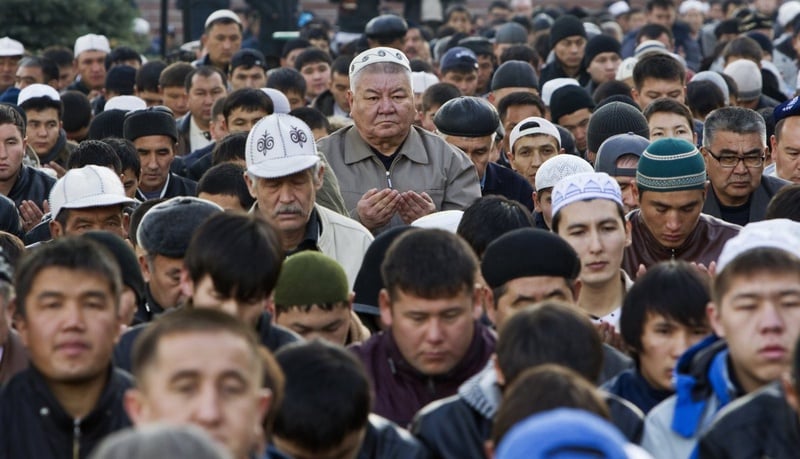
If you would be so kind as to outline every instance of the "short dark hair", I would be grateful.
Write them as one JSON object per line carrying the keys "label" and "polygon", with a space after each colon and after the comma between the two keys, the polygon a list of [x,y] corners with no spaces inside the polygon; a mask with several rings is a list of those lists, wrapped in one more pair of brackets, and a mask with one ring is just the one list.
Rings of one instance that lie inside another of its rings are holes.
{"label": "short dark hair", "polygon": [[137,385],[141,387],[146,368],[155,363],[161,340],[168,336],[193,333],[214,333],[225,332],[241,338],[246,342],[251,353],[254,367],[260,374],[263,370],[263,364],[259,349],[260,344],[252,328],[237,318],[225,312],[213,309],[203,308],[181,308],[171,313],[162,315],[148,325],[134,342],[132,354],[131,367]]}
{"label": "short dark hair", "polygon": [[656,113],[671,113],[685,118],[689,127],[693,130],[694,126],[694,122],[691,111],[688,106],[672,98],[663,97],[652,101],[648,106],[643,108],[643,114],[647,121]]}
{"label": "short dark hair", "polygon": [[500,64],[514,60],[528,62],[535,68],[539,68],[540,60],[539,55],[535,49],[529,45],[525,44],[515,44],[505,49],[501,54],[499,61]]}
{"label": "short dark hair", "polygon": [[144,64],[137,70],[135,80],[135,86],[138,91],[142,91],[159,92],[159,79],[162,72],[168,66],[165,62],[158,60],[154,60]]}
{"label": "short dark hair", "polygon": [[659,80],[678,81],[682,84],[685,82],[686,74],[685,68],[674,58],[668,55],[658,53],[646,56],[637,62],[633,70],[634,87],[640,91],[645,80],[649,78]]}
{"label": "short dark hair", "polygon": [[278,231],[268,222],[254,215],[235,213],[219,213],[206,220],[194,233],[187,249],[184,259],[184,264],[192,280],[197,283],[206,275],[210,276],[216,290],[220,293],[241,301],[251,301],[269,296],[277,283],[282,261],[284,256]]}
{"label": "short dark hair", "polygon": [[137,179],[140,177],[141,167],[141,162],[140,157],[136,151],[134,144],[129,140],[121,138],[111,137],[105,138],[102,141],[110,146],[119,158],[120,164],[120,169],[121,173],[129,169],[133,171],[134,175]]}
{"label": "short dark hair", "polygon": [[222,109],[223,116],[227,122],[232,111],[240,108],[247,112],[251,112],[259,110],[264,110],[268,114],[274,113],[274,106],[270,97],[265,93],[259,89],[249,88],[242,88],[233,91],[226,96]]}
{"label": "short dark hair", "polygon": [[212,151],[212,165],[219,165],[238,160],[245,161],[245,150],[248,133],[244,132],[230,133],[216,143]]}
{"label": "short dark hair", "polygon": [[110,168],[119,176],[122,172],[121,161],[111,145],[99,140],[83,140],[70,155],[67,161],[66,169],[74,169],[83,167],[87,165],[95,165]]}
{"label": "short dark hair", "polygon": [[227,162],[213,166],[204,173],[198,182],[197,187],[197,195],[203,193],[236,196],[243,209],[247,210],[251,208],[255,200],[250,194],[243,175],[246,169],[236,164]]}
{"label": "short dark hair", "polygon": [[308,48],[312,46],[308,40],[304,38],[297,38],[295,39],[291,39],[286,41],[282,48],[281,57],[285,58],[293,51],[297,49],[303,49]]}
{"label": "short dark hair", "polygon": [[354,56],[347,54],[349,55],[341,55],[334,59],[331,65],[332,73],[335,73],[349,77],[349,70],[350,64]]}
{"label": "short dark hair", "polygon": [[645,10],[650,13],[654,8],[664,9],[676,9],[675,4],[670,0],[648,0],[645,5]]}
{"label": "short dark hair", "polygon": [[[791,220],[800,222],[800,184],[791,184],[781,188],[771,199],[768,204],[765,215],[765,219],[770,220],[768,219],[786,218]],[[776,137],[778,132],[776,128]]]}
{"label": "short dark hair", "polygon": [[424,92],[422,96],[422,110],[426,111],[437,105],[440,106],[450,100],[460,96],[461,94],[460,90],[455,86],[449,83],[437,83],[428,87]]}
{"label": "short dark hair", "polygon": [[585,314],[572,305],[549,301],[521,309],[512,315],[501,328],[496,347],[497,362],[503,374],[507,384],[511,384],[526,369],[546,363],[560,364],[574,370],[589,381],[595,382],[601,373],[604,354],[601,339],[594,326]]}
{"label": "short dark hair", "polygon": [[22,138],[24,138],[26,134],[26,122],[22,114],[9,104],[0,103],[0,125],[7,124],[12,124],[16,126]]}
{"label": "short dark hair", "polygon": [[122,285],[120,269],[114,257],[100,244],[90,239],[78,236],[55,239],[49,243],[40,245],[27,251],[21,258],[14,277],[14,285],[17,293],[16,312],[22,317],[26,317],[26,297],[30,292],[37,276],[45,269],[55,267],[85,272],[100,276],[108,283],[116,309],[119,305],[119,296],[122,291]]}
{"label": "short dark hair", "polygon": [[[528,91],[517,91],[508,94],[501,99],[498,104],[498,113],[502,123],[504,122],[509,108],[513,106],[527,105],[536,106],[543,115],[545,112],[544,104],[540,97]],[[510,133],[506,133],[506,135],[510,135]]]}
{"label": "short dark hair", "polygon": [[189,93],[193,84],[193,77],[198,76],[204,78],[209,78],[216,74],[220,76],[223,86],[227,87],[227,78],[224,72],[213,66],[199,66],[187,74],[184,81],[184,88],[187,93]]}
{"label": "short dark hair", "polygon": [[89,126],[93,118],[93,111],[91,102],[85,94],[79,91],[73,90],[68,90],[60,94],[61,102],[64,108],[64,113],[68,116],[62,116],[62,122],[64,130],[68,133],[78,131]]}
{"label": "short dark hair", "polygon": [[289,114],[298,118],[305,122],[311,130],[318,129],[323,129],[329,134],[333,131],[329,120],[319,109],[312,107],[299,107],[289,112]]}
{"label": "short dark hair", "polygon": [[72,50],[64,46],[54,45],[44,49],[41,56],[51,60],[59,67],[72,66],[74,58]]}
{"label": "short dark hair", "polygon": [[502,235],[515,229],[527,227],[534,227],[535,223],[532,215],[528,209],[518,202],[499,195],[487,195],[476,200],[465,209],[457,229],[457,234],[463,238],[472,248],[480,259],[488,245]]}
{"label": "short dark hair", "polygon": [[404,233],[391,244],[381,265],[381,270],[383,282],[391,298],[395,298],[399,291],[410,293],[422,298],[433,299],[449,298],[464,292],[472,292],[478,264],[475,254],[466,242],[458,236],[443,230],[422,229]]}
{"label": "short dark hair", "polygon": [[330,66],[333,62],[329,54],[318,48],[312,46],[302,51],[295,59],[295,69],[299,71],[306,65],[317,63],[325,63]]}
{"label": "short dark hair", "polygon": [[115,65],[122,64],[126,61],[135,60],[140,64],[142,64],[142,58],[140,54],[133,49],[127,46],[118,46],[106,55],[105,64],[106,71]]}
{"label": "short dark hair", "polygon": [[617,95],[626,96],[630,97],[631,89],[626,83],[616,80],[610,80],[600,84],[595,90],[593,94],[593,101],[598,104],[605,99]]}
{"label": "short dark hair", "polygon": [[314,452],[321,452],[339,445],[348,434],[361,430],[367,425],[371,404],[371,397],[369,380],[363,365],[353,354],[342,348],[321,340],[316,340],[309,342],[299,342],[284,347],[275,355],[286,376],[286,391],[282,406],[278,411],[274,427],[274,435],[298,444]]}
{"label": "short dark hair", "polygon": [[686,97],[687,103],[695,117],[699,119],[704,119],[712,111],[725,106],[725,98],[721,89],[713,81],[704,80],[702,81],[690,81],[687,86]]}
{"label": "short dark hair", "polygon": [[446,10],[444,16],[444,21],[445,23],[449,21],[451,15],[455,13],[465,13],[470,20],[472,19],[472,15],[469,9],[465,5],[456,3],[457,4],[450,5]]}
{"label": "short dark hair", "polygon": [[525,370],[504,392],[502,401],[495,415],[490,437],[496,446],[515,424],[532,415],[558,408],[573,408],[587,411],[606,419],[610,419],[609,409],[599,392],[593,384],[574,371],[561,365],[546,364]]}
{"label": "short dark hair", "polygon": [[167,87],[185,87],[186,78],[188,74],[192,72],[194,68],[191,64],[184,62],[175,62],[163,69],[159,76],[158,85],[161,90]]}
{"label": "short dark hair", "polygon": [[642,39],[649,40],[658,40],[665,33],[668,37],[670,43],[674,43],[674,35],[670,29],[661,24],[649,23],[642,26],[636,34],[635,43],[641,43]]}
{"label": "short dark hair", "polygon": [[709,283],[700,276],[696,269],[684,261],[672,260],[659,263],[649,268],[645,274],[639,278],[628,291],[623,301],[620,322],[620,331],[634,358],[637,359],[643,348],[641,338],[644,332],[645,323],[650,315],[659,315],[688,327],[701,327],[707,325],[706,307],[710,299]]}
{"label": "short dark hair", "polygon": [[291,68],[279,68],[271,70],[268,74],[266,87],[273,88],[278,90],[285,94],[292,91],[298,92],[302,97],[305,97],[307,86],[305,79],[299,71]]}
{"label": "short dark hair", "polygon": [[740,36],[726,43],[722,53],[723,60],[726,61],[731,57],[740,57],[754,62],[760,64],[762,57],[762,50],[758,42],[752,38],[745,36]]}
{"label": "short dark hair", "polygon": [[720,309],[723,298],[730,288],[735,278],[740,277],[748,278],[760,273],[778,274],[783,273],[792,273],[800,277],[800,259],[785,250],[771,247],[762,247],[745,251],[736,257],[719,272],[713,280],[711,297],[714,303]]}

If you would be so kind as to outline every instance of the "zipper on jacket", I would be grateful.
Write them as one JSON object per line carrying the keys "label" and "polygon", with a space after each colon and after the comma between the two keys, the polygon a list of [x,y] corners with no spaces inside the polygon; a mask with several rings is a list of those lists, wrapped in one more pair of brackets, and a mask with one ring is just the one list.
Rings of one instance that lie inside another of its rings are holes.
{"label": "zipper on jacket", "polygon": [[81,434],[80,423],[80,419],[75,419],[73,426],[73,459],[80,459],[80,440]]}
{"label": "zipper on jacket", "polygon": [[388,187],[388,188],[392,189],[393,188],[390,175],[390,170],[387,170],[386,172],[386,176]]}

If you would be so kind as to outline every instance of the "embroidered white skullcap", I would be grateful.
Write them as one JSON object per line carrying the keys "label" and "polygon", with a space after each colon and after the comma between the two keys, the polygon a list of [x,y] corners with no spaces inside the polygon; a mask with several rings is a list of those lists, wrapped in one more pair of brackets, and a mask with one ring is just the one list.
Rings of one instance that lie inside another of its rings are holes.
{"label": "embroidered white skullcap", "polygon": [[537,171],[535,178],[535,187],[537,192],[547,188],[553,188],[561,180],[566,177],[581,173],[593,172],[592,166],[585,160],[577,156],[569,154],[559,154],[544,161]]}
{"label": "embroidered white skullcap", "polygon": [[553,189],[551,197],[552,201],[552,215],[554,216],[563,208],[568,205],[578,201],[598,199],[610,200],[622,206],[622,199],[621,190],[617,182],[607,174],[603,172],[586,172],[566,176],[557,182]]}
{"label": "embroidered white skullcap", "polygon": [[718,274],[734,259],[746,251],[757,248],[775,248],[784,250],[800,258],[800,223],[787,219],[773,219],[750,223],[743,227],[739,234],[726,242],[718,259],[716,270]]}
{"label": "embroidered white skullcap", "polygon": [[386,62],[398,64],[402,66],[410,72],[411,70],[408,58],[403,52],[397,49],[389,47],[376,47],[364,51],[358,55],[351,61],[349,75],[351,78],[357,73],[365,67],[373,64]]}

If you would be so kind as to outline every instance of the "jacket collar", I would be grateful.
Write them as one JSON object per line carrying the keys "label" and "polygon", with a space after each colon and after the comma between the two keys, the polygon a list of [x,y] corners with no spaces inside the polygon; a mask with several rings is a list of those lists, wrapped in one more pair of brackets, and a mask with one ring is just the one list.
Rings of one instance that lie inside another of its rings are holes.
{"label": "jacket collar", "polygon": [[701,214],[696,225],[682,245],[676,248],[669,248],[662,246],[651,232],[645,223],[640,209],[636,209],[633,216],[640,231],[644,243],[642,246],[648,251],[655,255],[656,259],[661,259],[678,258],[689,249],[698,246],[696,245],[705,238],[705,225],[702,224],[703,215]]}
{"label": "jacket collar", "polygon": [[458,389],[458,393],[465,403],[471,407],[487,419],[492,420],[496,413],[502,398],[502,393],[500,387],[497,383],[497,378],[494,363],[491,359],[481,371],[464,382]]}
{"label": "jacket collar", "polygon": [[[372,148],[359,134],[355,126],[351,126],[343,135],[343,143],[355,146],[355,148],[344,148],[344,160],[345,164],[350,165],[367,159],[376,154]],[[429,160],[426,151],[425,146],[422,140],[422,135],[417,131],[418,127],[412,126],[408,135],[396,153],[399,156],[405,156],[412,161],[422,164],[428,164]]]}

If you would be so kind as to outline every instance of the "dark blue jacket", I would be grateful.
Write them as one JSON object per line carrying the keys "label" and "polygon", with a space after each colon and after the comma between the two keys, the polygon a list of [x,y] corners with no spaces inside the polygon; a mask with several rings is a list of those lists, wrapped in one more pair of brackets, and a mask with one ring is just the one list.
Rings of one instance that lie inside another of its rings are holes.
{"label": "dark blue jacket", "polygon": [[485,179],[482,188],[482,195],[501,195],[505,197],[519,202],[533,212],[534,208],[532,197],[533,189],[529,182],[519,174],[512,170],[495,163],[489,161],[485,174]]}

